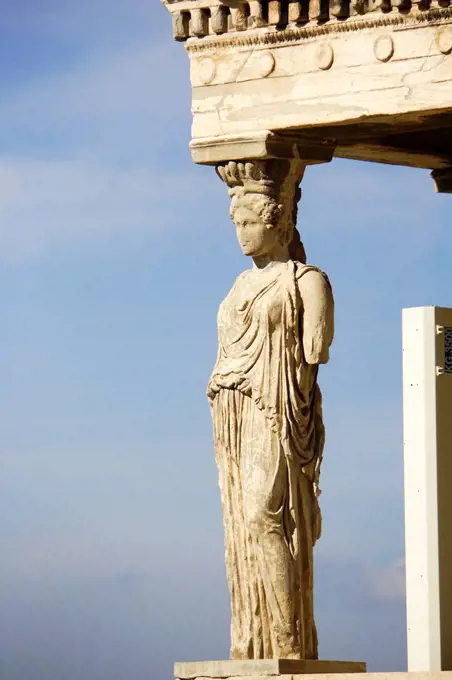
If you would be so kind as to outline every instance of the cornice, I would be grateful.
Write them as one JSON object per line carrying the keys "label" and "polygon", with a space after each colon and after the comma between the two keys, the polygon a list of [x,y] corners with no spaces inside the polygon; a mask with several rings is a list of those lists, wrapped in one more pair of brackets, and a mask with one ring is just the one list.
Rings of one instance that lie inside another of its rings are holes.
{"label": "cornice", "polygon": [[419,11],[403,14],[397,10],[387,13],[375,12],[357,17],[351,17],[344,19],[332,19],[321,24],[310,22],[302,26],[289,26],[284,29],[270,27],[231,32],[216,36],[207,36],[201,39],[195,38],[190,38],[185,42],[188,53],[203,53],[213,51],[225,51],[229,49],[246,49],[260,46],[267,47],[273,47],[297,44],[311,38],[351,32],[382,27],[393,27],[401,30],[431,25],[435,26],[450,22],[452,18],[452,7],[445,8],[435,8],[424,11]]}

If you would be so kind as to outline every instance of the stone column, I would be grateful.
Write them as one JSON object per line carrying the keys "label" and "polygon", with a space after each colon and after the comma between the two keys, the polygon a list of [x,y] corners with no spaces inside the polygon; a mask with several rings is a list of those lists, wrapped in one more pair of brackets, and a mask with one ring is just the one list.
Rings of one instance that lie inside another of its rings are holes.
{"label": "stone column", "polygon": [[243,660],[277,658],[318,659],[318,647],[313,606],[313,547],[320,534],[320,516],[317,496],[324,437],[320,390],[317,383],[318,365],[327,362],[334,332],[332,291],[326,276],[316,268],[306,265],[306,255],[296,227],[297,207],[305,163],[297,158],[230,162],[218,165],[217,172],[228,188],[231,199],[230,215],[236,228],[238,242],[244,254],[250,258],[249,267],[237,279],[220,307],[218,316],[219,354],[208,389],[214,424],[214,438],[224,516],[226,563],[231,599],[231,658]]}

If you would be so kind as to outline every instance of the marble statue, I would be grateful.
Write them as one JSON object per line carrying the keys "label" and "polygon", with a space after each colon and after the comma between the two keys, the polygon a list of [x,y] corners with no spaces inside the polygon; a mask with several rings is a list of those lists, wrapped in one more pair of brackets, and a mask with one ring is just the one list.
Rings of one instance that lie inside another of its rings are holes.
{"label": "marble statue", "polygon": [[317,382],[319,364],[327,363],[333,335],[334,303],[330,284],[326,275],[316,267],[306,264],[306,257],[296,226],[297,204],[301,194],[299,187],[305,167],[300,160],[274,160],[241,163],[231,162],[216,167],[220,178],[227,184],[231,198],[231,215],[242,252],[253,259],[253,267],[240,275],[220,307],[218,315],[219,352],[207,390],[213,418],[216,461],[218,467],[224,520],[226,563],[231,600],[231,659],[318,659],[318,647],[313,608],[313,547],[321,532],[321,518],[318,501],[320,468],[324,443],[321,395]]}

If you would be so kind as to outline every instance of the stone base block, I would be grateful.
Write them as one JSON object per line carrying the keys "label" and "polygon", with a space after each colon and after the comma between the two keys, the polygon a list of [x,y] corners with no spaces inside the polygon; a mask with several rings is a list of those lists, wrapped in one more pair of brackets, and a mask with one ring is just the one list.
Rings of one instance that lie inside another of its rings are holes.
{"label": "stone base block", "polygon": [[197,680],[203,678],[211,680],[216,679],[225,679],[246,678],[254,680],[262,680],[279,676],[279,680],[290,680],[295,676],[304,676],[308,674],[333,674],[366,673],[366,663],[360,662],[280,659],[269,659],[267,660],[234,660],[176,663],[174,667],[174,673],[176,680]]}

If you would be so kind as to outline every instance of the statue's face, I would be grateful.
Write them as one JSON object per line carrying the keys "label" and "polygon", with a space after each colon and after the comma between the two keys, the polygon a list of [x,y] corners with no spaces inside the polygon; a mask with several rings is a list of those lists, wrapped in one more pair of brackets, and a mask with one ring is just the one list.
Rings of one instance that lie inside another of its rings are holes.
{"label": "statue's face", "polygon": [[233,219],[236,227],[238,241],[243,253],[248,256],[255,257],[260,257],[271,254],[278,244],[278,235],[275,229],[271,229],[271,225],[267,225],[258,213],[251,205],[241,204],[234,209]]}

